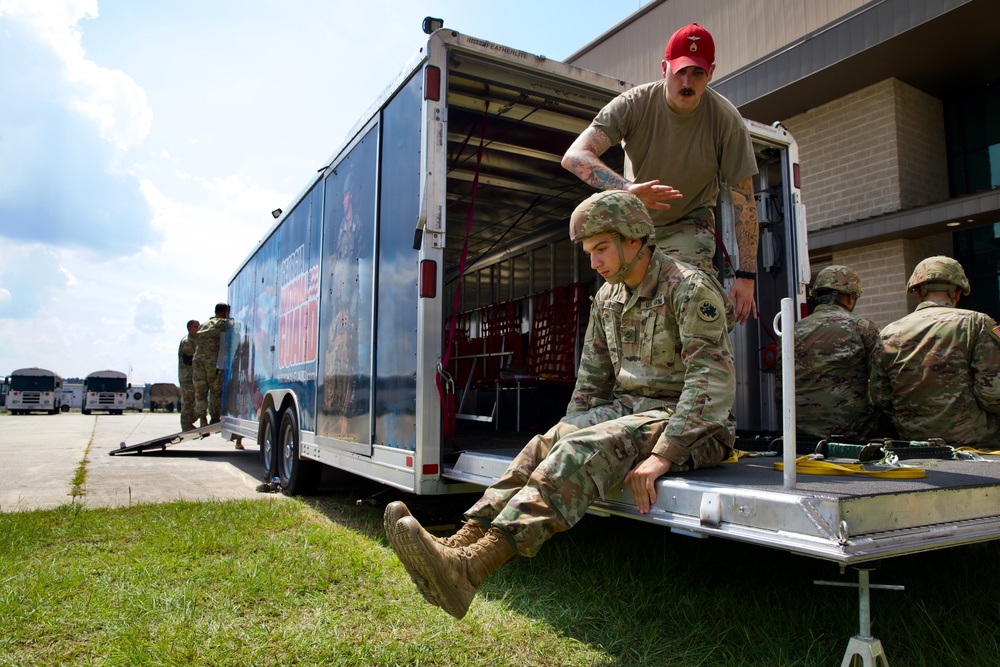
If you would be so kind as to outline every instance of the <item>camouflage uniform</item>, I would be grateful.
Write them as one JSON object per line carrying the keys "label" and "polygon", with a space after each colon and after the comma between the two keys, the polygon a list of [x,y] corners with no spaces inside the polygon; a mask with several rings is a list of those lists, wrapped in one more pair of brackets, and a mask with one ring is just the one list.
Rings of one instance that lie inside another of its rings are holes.
{"label": "camouflage uniform", "polygon": [[223,372],[218,366],[218,361],[222,338],[229,330],[231,320],[227,318],[213,317],[201,326],[198,332],[196,353],[194,357],[194,365],[195,411],[199,419],[205,416],[207,412],[210,417],[210,423],[215,423],[221,420],[221,399]]}
{"label": "camouflage uniform", "polygon": [[181,404],[180,418],[182,431],[192,429],[199,417],[196,413],[195,406],[196,400],[195,395],[193,374],[194,370],[193,363],[197,345],[197,339],[188,334],[180,342],[178,350],[178,374]]}
{"label": "camouflage uniform", "polygon": [[945,302],[924,301],[910,314],[885,327],[881,332],[882,351],[874,357],[871,381],[874,402],[888,412],[901,437],[920,440],[935,437],[943,438],[948,444],[993,448],[999,446],[1000,410],[1000,333],[994,320],[988,316],[977,312],[956,308]]}
{"label": "camouflage uniform", "polygon": [[[813,313],[794,325],[795,397],[797,430],[804,434],[819,437],[838,435],[859,438],[871,437],[883,429],[879,412],[871,403],[868,390],[871,354],[879,347],[879,329],[874,323],[851,312],[837,300],[848,294],[859,300],[862,292],[861,277],[847,266],[833,265],[823,269],[817,276],[810,294],[827,302],[816,306]],[[777,399],[781,404],[781,360],[778,356]]]}
{"label": "camouflage uniform", "polygon": [[[954,306],[956,295],[969,294],[971,288],[962,266],[949,256],[934,256],[922,260],[915,268],[907,284],[907,291],[916,291],[922,302],[914,312],[885,327],[880,335],[883,350],[873,358],[871,382],[872,399],[890,414],[900,436],[909,439],[943,438],[948,444],[993,448],[997,446],[1000,408],[1000,331],[992,318],[977,312],[959,309]],[[929,297],[946,292],[949,300],[937,301]]]}
{"label": "camouflage uniform", "polygon": [[519,554],[532,557],[549,537],[576,524],[590,505],[622,482],[628,472],[653,452],[671,461],[672,472],[717,465],[730,453],[735,437],[735,423],[731,410],[735,395],[735,371],[729,333],[733,320],[732,305],[720,284],[705,273],[670,258],[654,246],[646,247],[652,256],[644,280],[632,291],[623,283],[603,285],[594,299],[575,390],[563,420],[547,432],[532,439],[500,478],[466,514],[466,518],[489,522],[512,536]]}

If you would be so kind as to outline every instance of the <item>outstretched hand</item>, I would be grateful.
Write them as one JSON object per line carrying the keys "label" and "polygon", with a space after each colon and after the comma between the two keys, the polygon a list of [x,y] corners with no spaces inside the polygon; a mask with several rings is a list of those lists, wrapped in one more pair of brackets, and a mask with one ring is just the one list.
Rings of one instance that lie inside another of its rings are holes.
{"label": "outstretched hand", "polygon": [[665,185],[660,185],[658,179],[641,183],[632,183],[628,185],[627,191],[637,196],[644,204],[648,209],[663,210],[667,210],[672,207],[666,201],[682,198],[682,193],[671,186]]}
{"label": "outstretched hand", "polygon": [[640,464],[628,472],[625,478],[625,483],[630,484],[632,488],[636,506],[641,514],[648,514],[651,506],[656,500],[655,483],[656,479],[670,470],[671,462],[665,458],[652,453],[648,458],[644,459]]}

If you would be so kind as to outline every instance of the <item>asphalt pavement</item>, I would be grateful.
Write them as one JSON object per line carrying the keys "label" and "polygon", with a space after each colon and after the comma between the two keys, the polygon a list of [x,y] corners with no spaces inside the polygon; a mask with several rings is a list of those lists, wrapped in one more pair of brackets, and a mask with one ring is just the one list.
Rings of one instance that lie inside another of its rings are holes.
{"label": "asphalt pavement", "polygon": [[[131,504],[190,500],[259,498],[258,449],[255,442],[244,439],[245,450],[236,450],[234,444],[215,434],[203,439],[171,445],[167,449],[135,454],[108,455],[123,442],[130,445],[175,433],[180,429],[178,413],[140,413],[83,415],[78,412],[14,416],[0,411],[0,454],[4,463],[4,473],[0,479],[0,513],[52,508],[74,502],[89,507],[127,506]],[[86,458],[86,474],[80,495],[72,496],[74,475]]]}

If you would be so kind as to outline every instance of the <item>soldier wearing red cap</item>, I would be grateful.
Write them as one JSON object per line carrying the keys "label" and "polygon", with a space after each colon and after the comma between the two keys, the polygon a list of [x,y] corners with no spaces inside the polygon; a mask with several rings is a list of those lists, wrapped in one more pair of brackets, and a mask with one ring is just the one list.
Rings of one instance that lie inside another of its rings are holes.
{"label": "soldier wearing red cap", "polygon": [[[635,87],[611,101],[569,148],[561,161],[564,167],[598,189],[622,189],[639,196],[649,210],[656,226],[656,245],[672,256],[714,274],[715,236],[714,208],[718,199],[721,179],[728,183],[735,214],[739,264],[731,294],[739,323],[757,313],[754,297],[758,238],[758,225],[752,178],[758,171],[749,133],[738,111],[729,101],[708,87],[714,72],[715,47],[711,34],[695,22],[673,33],[662,60],[663,79]],[[626,154],[624,177],[610,168],[599,158],[608,148],[621,142]]]}

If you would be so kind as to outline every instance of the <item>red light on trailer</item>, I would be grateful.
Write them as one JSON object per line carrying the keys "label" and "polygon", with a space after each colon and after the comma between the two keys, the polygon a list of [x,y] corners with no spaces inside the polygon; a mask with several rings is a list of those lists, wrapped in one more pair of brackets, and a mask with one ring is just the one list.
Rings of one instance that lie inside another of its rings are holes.
{"label": "red light on trailer", "polygon": [[803,319],[808,316],[808,305],[807,303],[803,303],[800,307],[800,319]]}
{"label": "red light on trailer", "polygon": [[437,66],[427,65],[424,71],[424,99],[431,101],[440,101],[440,70]]}
{"label": "red light on trailer", "polygon": [[433,260],[422,260],[420,263],[420,288],[419,296],[423,298],[435,298],[436,294],[436,262]]}
{"label": "red light on trailer", "polygon": [[437,475],[439,470],[438,464],[424,464],[422,467],[422,473],[425,475]]}
{"label": "red light on trailer", "polygon": [[406,467],[411,468],[412,468],[414,463],[413,458],[412,456],[407,456],[405,459],[405,463]]}
{"label": "red light on trailer", "polygon": [[800,165],[797,163],[793,163],[793,184],[796,189],[801,189]]}

